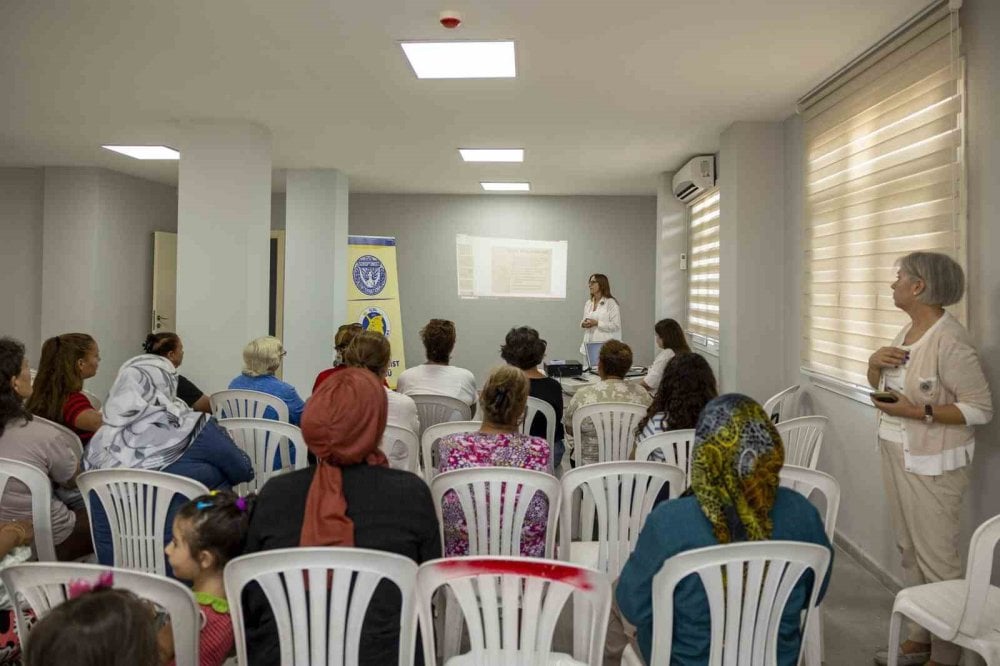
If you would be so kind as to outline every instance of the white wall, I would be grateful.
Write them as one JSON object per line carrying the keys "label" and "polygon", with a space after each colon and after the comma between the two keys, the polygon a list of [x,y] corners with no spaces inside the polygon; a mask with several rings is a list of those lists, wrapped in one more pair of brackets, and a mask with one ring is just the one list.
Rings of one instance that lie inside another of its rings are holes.
{"label": "white wall", "polygon": [[0,335],[12,336],[25,344],[29,362],[35,368],[40,354],[42,234],[43,202],[43,169],[13,168],[0,168],[0,255],[2,259],[4,288],[0,292],[0,312],[4,312]]}

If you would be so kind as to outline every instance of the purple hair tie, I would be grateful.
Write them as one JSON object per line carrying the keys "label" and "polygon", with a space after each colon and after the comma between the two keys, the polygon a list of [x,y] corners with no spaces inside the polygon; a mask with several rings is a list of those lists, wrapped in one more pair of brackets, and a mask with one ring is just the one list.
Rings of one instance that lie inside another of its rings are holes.
{"label": "purple hair tie", "polygon": [[235,502],[235,506],[237,507],[240,512],[245,512],[247,509],[247,501],[246,497],[238,497]]}

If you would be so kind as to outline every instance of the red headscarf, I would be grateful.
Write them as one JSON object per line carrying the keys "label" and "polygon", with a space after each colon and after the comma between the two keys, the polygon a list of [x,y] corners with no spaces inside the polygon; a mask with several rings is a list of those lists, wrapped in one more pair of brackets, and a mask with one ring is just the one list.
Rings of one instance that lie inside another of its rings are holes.
{"label": "red headscarf", "polygon": [[366,369],[348,368],[331,375],[309,399],[301,419],[301,427],[307,447],[317,457],[318,465],[308,493],[299,546],[354,546],[354,524],[346,515],[347,503],[343,491],[342,466],[361,464],[388,466],[388,460],[379,447],[386,423],[388,407],[385,390],[373,373]]}

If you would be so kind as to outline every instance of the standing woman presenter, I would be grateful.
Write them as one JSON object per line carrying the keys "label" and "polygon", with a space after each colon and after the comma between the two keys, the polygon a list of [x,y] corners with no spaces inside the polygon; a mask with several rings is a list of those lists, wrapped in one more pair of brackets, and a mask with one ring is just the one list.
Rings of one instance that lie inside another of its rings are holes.
{"label": "standing woman presenter", "polygon": [[611,293],[608,278],[603,274],[592,274],[588,281],[590,298],[585,302],[584,313],[581,326],[584,330],[583,340],[579,351],[586,356],[586,344],[596,342],[603,342],[613,339],[620,340],[622,328],[619,304]]}

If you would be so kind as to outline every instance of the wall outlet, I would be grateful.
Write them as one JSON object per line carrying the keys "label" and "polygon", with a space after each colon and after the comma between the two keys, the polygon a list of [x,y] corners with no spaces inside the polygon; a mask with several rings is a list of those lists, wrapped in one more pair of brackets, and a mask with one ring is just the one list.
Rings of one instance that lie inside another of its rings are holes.
{"label": "wall outlet", "polygon": [[687,270],[688,266],[688,260],[687,253],[681,253],[679,260],[679,270]]}

